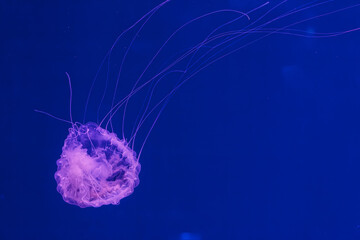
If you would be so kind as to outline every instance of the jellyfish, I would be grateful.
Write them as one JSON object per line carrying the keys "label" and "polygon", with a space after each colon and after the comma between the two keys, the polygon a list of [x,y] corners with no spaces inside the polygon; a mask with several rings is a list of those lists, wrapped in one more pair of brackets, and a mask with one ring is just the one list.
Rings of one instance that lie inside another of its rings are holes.
{"label": "jellyfish", "polygon": [[123,198],[131,194],[135,188],[139,183],[138,175],[140,171],[140,165],[134,151],[128,147],[125,141],[120,139],[113,133],[111,133],[94,123],[89,122],[83,125],[75,125],[71,128],[63,146],[61,157],[57,162],[58,169],[55,174],[55,178],[58,184],[57,189],[66,202],[77,205],[81,207],[98,207],[107,204],[117,204]]}
{"label": "jellyfish", "polygon": [[[57,170],[55,174],[55,179],[57,183],[57,190],[62,196],[65,202],[82,207],[100,207],[104,205],[118,205],[120,200],[132,194],[139,183],[139,175],[141,167],[139,160],[145,144],[150,134],[170,99],[181,86],[200,72],[221,59],[274,34],[310,38],[328,38],[359,31],[360,27],[341,31],[324,33],[304,30],[296,27],[303,23],[359,7],[358,4],[326,12],[310,17],[298,17],[301,13],[327,4],[331,1],[315,1],[301,5],[286,12],[276,13],[287,1],[283,1],[273,5],[268,2],[263,3],[255,8],[245,12],[232,9],[222,9],[206,13],[190,20],[179,27],[169,35],[155,52],[133,83],[129,92],[121,98],[117,97],[124,64],[139,34],[151,20],[153,16],[161,8],[171,0],[166,0],[148,12],[118,36],[103,59],[90,87],[84,110],[84,117],[82,122],[74,122],[72,116],[72,91],[70,75],[66,72],[70,90],[70,121],[40,110],[35,111],[72,125],[64,142],[61,155],[57,162]],[[158,71],[152,75],[146,74],[159,56],[164,50],[171,40],[175,38],[180,32],[196,23],[220,15],[229,15],[228,19],[211,28],[200,41],[196,42],[173,57]],[[100,120],[86,121],[86,114],[92,94],[96,88],[94,83],[99,82],[100,70],[105,70],[106,74],[103,93],[99,101],[97,116],[107,97],[108,99],[107,110]],[[134,30],[129,43],[116,68],[113,86],[110,88],[111,70],[113,57],[121,39]],[[130,130],[126,131],[127,111],[131,102],[140,92],[144,93],[137,116],[132,121]],[[116,115],[121,113],[121,133],[117,134],[114,130],[115,123],[114,119]],[[159,85],[172,81],[165,92],[158,93]],[[146,127],[142,139],[138,141],[138,133]],[[290,22],[286,20],[293,16],[297,19]],[[136,149],[136,141],[141,142]],[[244,25],[237,26],[240,21]]]}

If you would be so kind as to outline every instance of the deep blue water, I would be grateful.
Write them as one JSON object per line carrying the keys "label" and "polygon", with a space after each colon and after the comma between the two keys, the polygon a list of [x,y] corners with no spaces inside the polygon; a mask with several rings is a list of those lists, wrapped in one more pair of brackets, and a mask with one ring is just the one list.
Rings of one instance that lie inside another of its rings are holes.
{"label": "deep blue water", "polygon": [[[116,239],[197,240],[228,239],[255,240],[360,239],[360,102],[360,31],[331,38],[309,38],[280,35],[270,36],[246,47],[208,67],[192,78],[172,97],[146,143],[141,158],[140,184],[132,195],[122,200],[119,205],[84,209],[65,203],[57,191],[53,175],[69,125],[34,112],[39,109],[69,120],[69,91],[65,71],[71,75],[73,87],[73,118],[82,123],[85,103],[91,83],[104,56],[119,33],[161,1],[136,0],[128,1],[35,1],[4,1],[0,2],[1,48],[1,102],[0,239]],[[183,23],[206,12],[230,8],[247,12],[266,1],[208,0],[173,0],[156,13],[139,35],[124,66],[118,98],[127,93],[143,68],[168,36]],[[194,24],[175,37],[144,77],[148,78],[158,72],[179,54],[204,38],[209,31],[235,16],[231,14],[221,14]],[[308,37],[317,32],[335,32],[360,27],[360,7],[294,26],[307,31]],[[355,0],[343,1],[338,0],[282,20],[272,27],[280,27],[293,22],[359,3]],[[106,79],[106,71],[101,71],[90,102],[86,121],[97,122],[97,111]],[[129,106],[126,133],[130,134],[133,120],[141,106],[144,93],[140,94]],[[109,69],[118,69],[121,57],[133,35],[133,30],[119,44]],[[281,6],[268,16],[268,20],[305,2],[293,0]],[[169,77],[158,87],[154,101],[173,86],[179,80]],[[111,105],[112,92],[108,92],[98,115],[100,119]],[[250,16],[253,21],[281,1],[273,1],[266,7]],[[114,131],[120,135],[122,112],[114,118]],[[223,30],[240,29],[250,22],[244,19]],[[253,35],[229,49],[234,49],[260,36]],[[115,71],[111,71],[108,89],[113,90]],[[146,129],[139,133],[139,143],[146,133]]]}

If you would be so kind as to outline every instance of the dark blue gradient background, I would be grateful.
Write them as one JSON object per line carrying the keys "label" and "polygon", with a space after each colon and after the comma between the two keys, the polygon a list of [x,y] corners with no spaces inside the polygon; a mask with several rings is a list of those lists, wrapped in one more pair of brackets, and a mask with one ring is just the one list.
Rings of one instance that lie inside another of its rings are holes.
{"label": "dark blue gradient background", "polygon": [[[360,32],[327,39],[313,39],[285,36],[272,36],[247,47],[207,68],[185,84],[171,100],[154,129],[141,156],[140,184],[132,195],[121,201],[120,205],[82,209],[64,202],[56,189],[56,183],[53,177],[63,142],[67,134],[68,125],[34,112],[33,109],[40,109],[68,119],[68,86],[65,72],[70,72],[74,89],[73,118],[82,121],[85,100],[92,80],[103,57],[118,34],[161,1],[136,0],[82,1],[3,0],[0,4],[1,46],[1,94],[0,239],[55,239],[189,240],[236,239],[241,240],[326,240],[360,240],[360,52]],[[128,89],[146,61],[172,31],[186,21],[206,12],[224,8],[231,8],[247,11],[265,2],[251,0],[174,0],[162,8],[145,28],[124,67],[127,72],[122,79],[121,89]],[[298,26],[309,31],[338,31],[360,26],[360,7]],[[161,57],[164,61],[202,37],[205,31],[228,19],[229,15],[221,15],[188,29],[174,40]],[[317,15],[325,11],[359,3],[355,0],[349,1],[339,0],[283,21],[283,23]],[[88,121],[96,121],[96,109],[102,90],[100,84],[91,102]],[[290,10],[305,2],[293,0],[284,5],[274,14]],[[162,65],[159,60],[152,70],[154,74]],[[120,130],[120,122],[115,121],[115,132]],[[135,103],[129,113],[137,111]],[[114,56],[114,62],[121,60],[120,56]]]}

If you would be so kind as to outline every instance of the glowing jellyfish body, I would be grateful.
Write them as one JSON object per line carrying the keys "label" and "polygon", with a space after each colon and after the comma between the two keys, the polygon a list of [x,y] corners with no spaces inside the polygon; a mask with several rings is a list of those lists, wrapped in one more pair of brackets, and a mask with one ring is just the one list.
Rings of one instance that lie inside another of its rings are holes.
{"label": "glowing jellyfish body", "polygon": [[57,189],[59,193],[63,196],[64,201],[82,207],[99,207],[103,205],[114,204],[118,204],[121,199],[131,194],[139,183],[138,175],[140,171],[140,165],[134,151],[128,147],[126,142],[118,138],[115,133],[111,133],[94,123],[88,123],[84,125],[75,125],[69,129],[69,134],[66,139],[63,147],[61,157],[57,162],[58,169],[55,174],[55,178],[58,184]]}

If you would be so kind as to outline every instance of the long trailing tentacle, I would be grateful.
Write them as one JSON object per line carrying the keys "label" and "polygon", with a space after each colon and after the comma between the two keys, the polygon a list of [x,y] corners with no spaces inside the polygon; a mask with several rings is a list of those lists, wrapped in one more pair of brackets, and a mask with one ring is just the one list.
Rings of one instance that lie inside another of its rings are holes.
{"label": "long trailing tentacle", "polygon": [[69,85],[70,96],[69,97],[69,110],[70,120],[73,124],[72,111],[72,93],[73,95],[71,80],[70,75],[66,72],[65,72],[67,76]]}
{"label": "long trailing tentacle", "polygon": [[[153,111],[165,102],[181,86],[188,80],[202,70],[221,59],[245,47],[273,34],[281,34],[305,37],[327,37],[336,36],[347,33],[360,30],[359,28],[356,28],[341,32],[323,33],[316,33],[309,36],[306,31],[302,31],[298,29],[291,29],[292,26],[308,21],[359,6],[360,4],[354,5],[305,19],[289,24],[284,27],[274,28],[266,28],[270,24],[284,18],[301,12],[321,5],[332,1],[324,1],[322,2],[314,1],[292,10],[255,27],[249,28],[249,27],[239,30],[225,32],[215,35],[217,28],[200,43],[186,52],[159,72],[154,76],[140,85],[137,84],[159,53],[171,38],[179,31],[188,24],[192,23],[195,19],[188,22],[182,26],[169,37],[151,60],[136,82],[131,92],[121,100],[112,106],[110,110],[104,117],[100,123],[100,125],[107,119],[108,124],[116,112],[123,106],[125,112],[128,101],[131,97],[146,86],[156,80],[154,86],[156,87],[161,79],[177,64],[190,56],[190,59],[185,70],[176,70],[183,74],[188,73],[188,77],[184,78],[177,86],[149,111],[149,102],[145,106],[145,110],[140,118],[138,126],[132,134],[130,139],[134,139],[140,127]],[[223,52],[227,49],[249,34],[266,34],[262,36],[228,52]],[[212,47],[203,55],[193,61],[195,55],[200,49],[208,44],[225,37],[225,39],[218,44]],[[148,134],[150,133],[164,107],[162,106]],[[255,21],[250,26],[258,22],[268,13],[277,6],[275,6]],[[150,102],[154,88],[151,89],[148,101]],[[212,12],[208,14],[195,18],[197,19],[216,13]],[[219,51],[213,51],[220,47]],[[123,125],[125,119],[123,114]],[[281,4],[287,1],[286,0],[280,3]],[[142,149],[146,139],[142,145]]]}
{"label": "long trailing tentacle", "polygon": [[[269,29],[246,31],[240,32],[240,34],[259,33],[266,33],[266,35],[261,37],[223,55],[207,63],[205,61],[205,65],[201,67],[188,77],[176,87],[154,107],[154,109],[160,106],[161,102],[163,105],[159,111],[148,133],[145,138],[144,142],[139,153],[139,156],[147,139],[152,129],[159,117],[164,108],[165,107],[170,96],[174,94],[174,92],[188,80],[205,68],[223,58],[241,49],[262,39],[270,35],[275,34],[283,34],[295,36],[308,37],[314,38],[319,37],[330,37],[337,36],[348,33],[360,30],[360,28],[356,28],[345,31],[339,32],[325,33],[321,33],[313,35],[305,35],[306,31],[303,31],[295,29],[290,29],[290,31],[284,31],[292,26],[308,21],[346,10],[355,7],[360,6],[360,4],[352,5],[352,6],[325,13],[314,17],[304,19],[288,25],[284,27],[276,29]],[[284,16],[288,16],[286,14],[275,19],[276,20]],[[151,110],[145,119],[150,115],[153,110]],[[302,10],[309,8],[308,7],[301,9]],[[293,12],[294,13],[300,10]]]}
{"label": "long trailing tentacle", "polygon": [[151,10],[145,14],[139,19],[129,27],[126,29],[120,34],[118,36],[109,50],[106,54],[101,63],[96,73],[89,90],[84,109],[83,123],[85,123],[87,111],[92,92],[99,74],[106,60],[111,56],[112,52],[119,41],[124,35],[136,26],[142,21],[158,10],[160,8],[167,3],[171,1],[170,0],[166,0],[155,7]]}
{"label": "long trailing tentacle", "polygon": [[166,68],[150,80],[138,87],[137,86],[140,80],[156,58],[166,45],[177,33],[190,24],[196,21],[215,14],[227,12],[232,12],[240,14],[245,15],[244,13],[236,10],[228,9],[221,9],[223,10],[219,10],[208,13],[191,20],[184,24],[171,34],[170,36],[159,49],[153,57],[140,75],[137,81],[136,81],[132,90],[128,95],[114,105],[112,107],[109,111],[104,117],[100,123],[100,126],[107,118],[111,119],[113,115],[114,111],[117,111],[118,107],[124,103],[127,104],[127,103],[131,96],[132,96],[141,89],[163,73],[170,68],[170,66]]}
{"label": "long trailing tentacle", "polygon": [[72,96],[73,94],[71,80],[70,76],[66,71],[65,73],[68,79],[69,89],[69,111],[70,121],[64,119],[53,115],[47,112],[41,110],[35,109],[34,110],[35,112],[43,114],[57,120],[71,124],[73,127],[74,125],[72,114]]}

